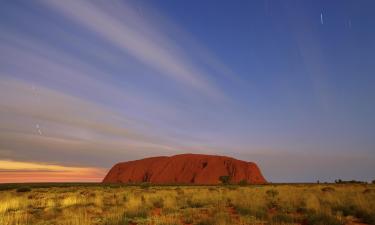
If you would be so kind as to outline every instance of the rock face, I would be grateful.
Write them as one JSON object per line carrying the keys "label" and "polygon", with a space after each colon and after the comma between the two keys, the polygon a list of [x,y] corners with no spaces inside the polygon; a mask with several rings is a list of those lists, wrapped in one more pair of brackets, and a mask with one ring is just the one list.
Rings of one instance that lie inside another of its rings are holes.
{"label": "rock face", "polygon": [[126,162],[119,163],[112,167],[104,179],[102,183],[136,183],[149,182],[155,184],[220,184],[220,176],[230,176],[230,183],[237,183],[241,181],[245,181],[252,184],[262,184],[266,182],[259,169],[255,163],[243,161],[224,156],[205,155],[197,154],[182,154],[169,157],[161,156]]}

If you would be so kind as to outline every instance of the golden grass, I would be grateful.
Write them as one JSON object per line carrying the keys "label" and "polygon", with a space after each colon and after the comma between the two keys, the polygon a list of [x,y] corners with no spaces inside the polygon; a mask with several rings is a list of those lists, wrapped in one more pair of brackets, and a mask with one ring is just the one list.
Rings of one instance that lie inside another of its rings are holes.
{"label": "golden grass", "polygon": [[65,225],[124,225],[129,224],[175,225],[179,224],[206,225],[235,225],[268,224],[272,225],[291,224],[323,224],[332,225],[347,224],[355,218],[367,224],[375,224],[375,190],[375,185],[364,185],[346,184],[344,185],[275,185],[253,186],[179,186],[158,186],[146,188],[131,186],[127,186],[112,188],[105,186],[36,188],[29,192],[19,193],[14,190],[0,191],[0,225],[44,225],[48,224]]}

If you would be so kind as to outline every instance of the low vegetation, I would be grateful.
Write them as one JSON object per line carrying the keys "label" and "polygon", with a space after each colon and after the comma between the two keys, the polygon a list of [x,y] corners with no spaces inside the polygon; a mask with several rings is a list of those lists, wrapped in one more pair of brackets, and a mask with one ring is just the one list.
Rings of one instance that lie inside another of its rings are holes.
{"label": "low vegetation", "polygon": [[0,193],[0,225],[45,225],[49,224],[62,225],[144,225],[148,224],[157,225],[250,225],[254,224],[265,225],[285,225],[289,224],[314,225],[338,225],[375,224],[375,186],[371,184],[333,184],[260,185],[248,185],[244,183],[240,185],[196,186],[154,186],[147,184],[132,186],[73,185],[33,186],[14,186],[3,189]]}

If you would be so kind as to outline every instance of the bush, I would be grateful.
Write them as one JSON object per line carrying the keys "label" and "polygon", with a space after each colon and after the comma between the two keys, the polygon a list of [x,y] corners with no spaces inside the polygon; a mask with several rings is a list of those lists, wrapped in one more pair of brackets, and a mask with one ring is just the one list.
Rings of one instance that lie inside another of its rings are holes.
{"label": "bush", "polygon": [[226,188],[229,190],[237,190],[238,188],[238,186],[228,185]]}
{"label": "bush", "polygon": [[140,208],[129,210],[125,210],[124,215],[123,217],[126,218],[132,218],[130,219],[137,218],[146,218],[148,215],[148,209],[144,207],[138,207]]}
{"label": "bush", "polygon": [[236,212],[243,216],[253,216],[258,219],[264,219],[268,218],[268,216],[267,209],[265,208],[260,207],[255,209],[251,209],[251,208],[245,206],[237,205],[236,207],[235,205]]}
{"label": "bush", "polygon": [[368,212],[352,204],[346,204],[335,208],[336,211],[341,211],[344,216],[352,216],[356,217],[360,219],[365,223],[369,224],[373,224],[375,225],[375,214],[368,213]]}
{"label": "bush", "polygon": [[201,208],[205,206],[206,205],[202,202],[195,200],[194,201],[190,199],[189,198],[186,202],[189,207],[192,208]]}
{"label": "bush", "polygon": [[368,182],[366,181],[361,181],[353,180],[349,180],[345,181],[345,180],[338,179],[334,181],[336,182],[334,183],[341,184],[365,184]]}
{"label": "bush", "polygon": [[164,200],[161,198],[156,198],[158,199],[154,199],[153,198],[152,203],[155,208],[163,208],[164,204]]}
{"label": "bush", "polygon": [[261,219],[266,219],[268,218],[268,214],[266,209],[260,207],[260,208],[257,209],[253,212],[256,218]]}
{"label": "bush", "polygon": [[16,191],[17,192],[30,192],[31,190],[31,188],[27,187],[19,187],[21,188],[17,188]]}
{"label": "bush", "polygon": [[238,213],[242,215],[252,215],[252,212],[250,208],[249,207],[237,206],[235,208]]}
{"label": "bush", "polygon": [[325,214],[309,214],[306,219],[306,223],[310,225],[342,225],[345,223],[339,220],[335,217],[331,215]]}
{"label": "bush", "polygon": [[354,216],[356,214],[357,208],[353,205],[347,204],[346,204],[332,208],[336,211],[342,212],[343,216]]}
{"label": "bush", "polygon": [[230,176],[220,176],[219,179],[222,184],[229,184],[230,182]]}
{"label": "bush", "polygon": [[372,214],[363,210],[357,210],[356,215],[356,217],[361,218],[363,222],[368,224],[375,225],[375,214]]}
{"label": "bush", "polygon": [[340,179],[336,179],[338,180],[335,180],[335,183],[339,184],[337,183],[342,183],[344,182]]}
{"label": "bush", "polygon": [[238,184],[242,186],[244,186],[248,184],[247,180],[243,179],[244,180],[241,180]]}

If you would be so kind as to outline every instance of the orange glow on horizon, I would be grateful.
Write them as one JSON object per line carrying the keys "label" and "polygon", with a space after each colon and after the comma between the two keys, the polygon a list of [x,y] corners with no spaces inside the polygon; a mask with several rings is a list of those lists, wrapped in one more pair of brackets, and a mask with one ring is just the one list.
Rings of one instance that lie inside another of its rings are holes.
{"label": "orange glow on horizon", "polygon": [[13,183],[36,182],[101,182],[105,175],[105,170],[100,168],[86,167],[74,167],[58,165],[40,163],[20,162],[16,161],[0,160],[0,183]]}

